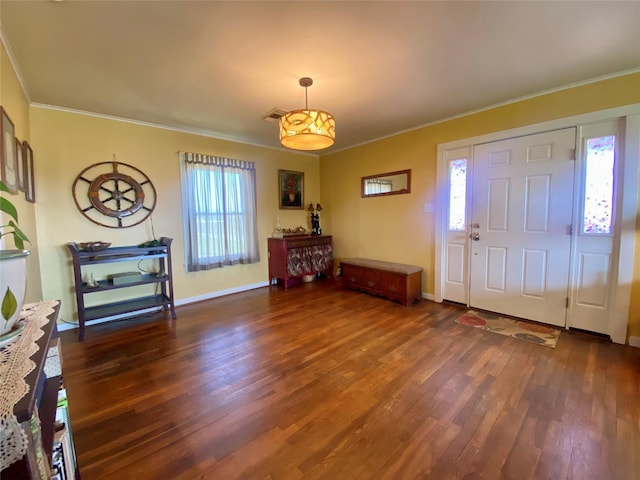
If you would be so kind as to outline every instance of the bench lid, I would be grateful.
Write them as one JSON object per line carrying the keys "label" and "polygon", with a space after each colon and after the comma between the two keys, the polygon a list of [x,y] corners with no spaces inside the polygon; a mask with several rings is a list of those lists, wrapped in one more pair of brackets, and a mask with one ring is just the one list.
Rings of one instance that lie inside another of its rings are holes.
{"label": "bench lid", "polygon": [[402,273],[408,274],[422,272],[423,268],[413,265],[404,264],[364,258],[348,258],[340,261],[341,264],[346,265],[344,264],[373,268],[381,270]]}

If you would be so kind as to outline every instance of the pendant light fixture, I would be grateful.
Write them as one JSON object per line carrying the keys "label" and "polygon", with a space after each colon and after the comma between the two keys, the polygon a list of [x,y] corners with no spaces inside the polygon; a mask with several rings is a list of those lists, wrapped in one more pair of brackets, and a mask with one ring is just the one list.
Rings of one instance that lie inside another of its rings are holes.
{"label": "pendant light fixture", "polygon": [[280,132],[280,140],[282,145],[288,148],[298,150],[318,150],[330,147],[334,144],[335,134],[335,121],[333,116],[328,112],[321,110],[310,110],[308,107],[307,88],[313,84],[313,80],[308,77],[304,77],[299,80],[299,84],[305,88],[305,109],[293,110],[283,115],[279,120]]}

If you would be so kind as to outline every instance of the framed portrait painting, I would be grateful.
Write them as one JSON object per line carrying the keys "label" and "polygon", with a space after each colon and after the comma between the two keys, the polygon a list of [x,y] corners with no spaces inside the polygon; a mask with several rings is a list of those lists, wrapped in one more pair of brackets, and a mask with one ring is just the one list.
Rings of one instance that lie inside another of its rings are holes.
{"label": "framed portrait painting", "polygon": [[279,209],[303,209],[304,201],[304,173],[284,170],[279,170],[278,174],[279,182]]}
{"label": "framed portrait painting", "polygon": [[11,193],[18,194],[18,163],[15,139],[15,128],[13,123],[10,119],[5,109],[0,106],[0,155],[1,179]]}

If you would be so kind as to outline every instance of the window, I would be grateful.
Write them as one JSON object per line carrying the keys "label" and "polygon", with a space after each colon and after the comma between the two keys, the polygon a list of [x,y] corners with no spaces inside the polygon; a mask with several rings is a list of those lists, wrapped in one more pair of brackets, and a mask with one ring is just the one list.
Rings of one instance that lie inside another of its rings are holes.
{"label": "window", "polygon": [[601,234],[608,235],[612,234],[613,220],[614,165],[615,155],[615,135],[598,137],[586,139],[586,160],[585,191],[582,234]]}
{"label": "window", "polygon": [[465,214],[466,204],[467,172],[467,159],[457,159],[449,162],[449,214],[448,229],[451,231],[466,231],[466,218]]}
{"label": "window", "polygon": [[181,153],[182,201],[185,238],[185,255],[187,271],[204,270],[238,264],[254,263],[260,261],[258,241],[256,213],[257,209],[255,163],[191,153]]}

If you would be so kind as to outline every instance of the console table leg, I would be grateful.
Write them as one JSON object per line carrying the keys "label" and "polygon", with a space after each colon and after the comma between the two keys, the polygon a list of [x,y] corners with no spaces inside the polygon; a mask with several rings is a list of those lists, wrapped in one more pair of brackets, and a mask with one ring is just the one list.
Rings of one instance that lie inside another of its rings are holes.
{"label": "console table leg", "polygon": [[79,341],[83,341],[84,339],[85,322],[84,319],[80,319],[79,317],[79,333],[78,337]]}

